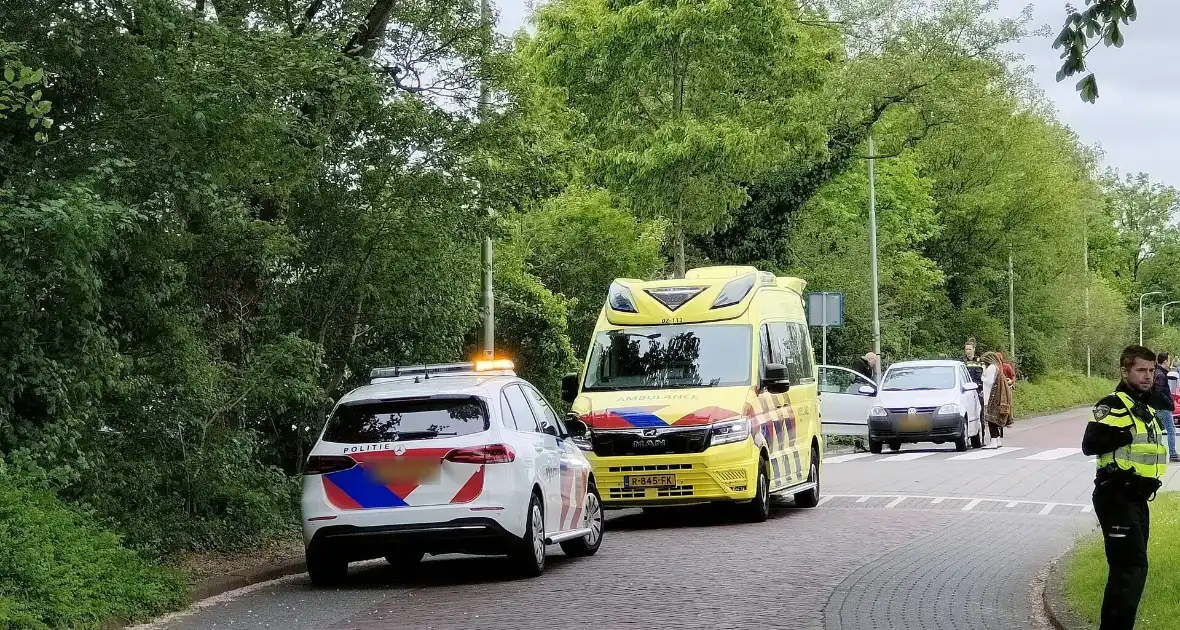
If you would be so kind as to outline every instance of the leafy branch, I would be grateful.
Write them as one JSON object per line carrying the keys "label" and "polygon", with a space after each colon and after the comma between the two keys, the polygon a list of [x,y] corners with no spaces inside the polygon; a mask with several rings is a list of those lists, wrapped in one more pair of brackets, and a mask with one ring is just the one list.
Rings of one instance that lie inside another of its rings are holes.
{"label": "leafy branch", "polygon": [[[1088,8],[1080,12],[1071,5],[1066,5],[1068,15],[1061,31],[1053,44],[1053,49],[1062,49],[1061,58],[1063,62],[1055,78],[1059,83],[1066,78],[1085,73],[1087,69],[1085,61],[1090,52],[1100,44],[1121,48],[1125,40],[1119,23],[1126,25],[1138,18],[1134,0],[1086,0]],[[1075,86],[1084,102],[1094,103],[1099,95],[1095,75],[1091,71],[1079,81]]]}

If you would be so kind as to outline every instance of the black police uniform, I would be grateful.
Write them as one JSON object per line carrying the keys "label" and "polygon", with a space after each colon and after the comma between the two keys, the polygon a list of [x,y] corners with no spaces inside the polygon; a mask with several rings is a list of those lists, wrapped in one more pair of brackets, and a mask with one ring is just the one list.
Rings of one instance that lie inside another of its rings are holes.
{"label": "black police uniform", "polygon": [[[1097,469],[1093,499],[1095,513],[1102,527],[1109,572],[1102,605],[1100,630],[1130,630],[1134,627],[1137,610],[1146,581],[1148,569],[1147,547],[1150,528],[1148,502],[1161,485],[1158,479],[1146,477],[1112,463]],[[1094,408],[1094,420],[1088,423],[1082,443],[1083,452],[1088,455],[1110,454],[1133,443],[1134,433],[1131,427],[1116,427],[1107,422],[1132,414],[1144,423],[1152,440],[1158,425],[1153,411],[1149,406],[1151,392],[1137,392],[1121,382],[1114,393],[1103,398]],[[1128,396],[1134,404],[1130,410],[1118,393]]]}
{"label": "black police uniform", "polygon": [[978,385],[977,394],[982,411],[984,398],[983,393],[983,373],[985,369],[985,365],[980,361],[978,357],[974,358],[969,358],[964,355],[961,359],[965,364],[968,372],[972,379]]}

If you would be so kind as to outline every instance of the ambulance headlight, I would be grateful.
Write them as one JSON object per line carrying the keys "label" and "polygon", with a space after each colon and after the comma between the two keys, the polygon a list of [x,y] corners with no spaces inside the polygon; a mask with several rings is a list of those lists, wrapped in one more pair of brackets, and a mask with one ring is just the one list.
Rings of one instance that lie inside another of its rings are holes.
{"label": "ambulance headlight", "polygon": [[741,442],[750,437],[750,422],[746,417],[733,420],[711,424],[710,437],[710,446]]}
{"label": "ambulance headlight", "polygon": [[614,281],[609,287],[608,298],[608,304],[611,309],[618,312],[633,313],[637,313],[632,294],[628,288]]}

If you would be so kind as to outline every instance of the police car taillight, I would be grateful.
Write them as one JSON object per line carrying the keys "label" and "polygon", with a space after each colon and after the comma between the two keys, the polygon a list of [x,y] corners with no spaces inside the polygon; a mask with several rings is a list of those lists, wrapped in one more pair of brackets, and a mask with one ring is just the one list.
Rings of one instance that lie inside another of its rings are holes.
{"label": "police car taillight", "polygon": [[515,461],[515,453],[511,447],[505,444],[493,444],[481,446],[458,448],[452,450],[443,458],[447,461],[456,463],[479,464],[508,463]]}
{"label": "police car taillight", "polygon": [[357,465],[356,461],[350,457],[346,456],[318,456],[312,455],[307,461],[303,471],[303,475],[310,475],[325,474],[347,470]]}

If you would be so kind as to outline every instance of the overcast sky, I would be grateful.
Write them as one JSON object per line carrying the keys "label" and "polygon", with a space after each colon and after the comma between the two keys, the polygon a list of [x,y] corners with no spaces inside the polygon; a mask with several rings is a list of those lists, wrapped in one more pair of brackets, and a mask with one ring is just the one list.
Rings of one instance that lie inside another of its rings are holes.
{"label": "overcast sky", "polygon": [[[1105,152],[1105,163],[1126,172],[1145,171],[1157,180],[1180,187],[1180,161],[1172,156],[1180,152],[1180,65],[1175,62],[1180,38],[1169,37],[1180,23],[1180,3],[1173,0],[1137,0],[1140,19],[1123,29],[1127,42],[1122,49],[1099,47],[1091,55],[1087,65],[1098,75],[1100,97],[1095,105],[1083,103],[1074,92],[1074,80],[1057,83],[1054,76],[1059,66],[1058,53],[1050,47],[1053,37],[1031,38],[1016,45],[1016,50],[1025,56],[1026,63],[1035,67],[1035,80],[1057,106],[1060,118],[1078,133],[1084,143],[1100,145]],[[525,0],[493,0],[500,14],[499,30],[511,34],[523,25],[528,11]],[[1066,0],[1037,0],[1034,5],[1034,25],[1050,24],[1055,37],[1063,19]],[[1000,11],[1006,15],[1017,15],[1029,0],[999,0]],[[1073,0],[1075,5],[1085,5],[1084,0]]]}

